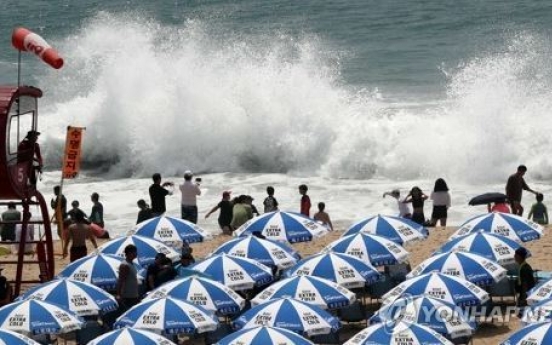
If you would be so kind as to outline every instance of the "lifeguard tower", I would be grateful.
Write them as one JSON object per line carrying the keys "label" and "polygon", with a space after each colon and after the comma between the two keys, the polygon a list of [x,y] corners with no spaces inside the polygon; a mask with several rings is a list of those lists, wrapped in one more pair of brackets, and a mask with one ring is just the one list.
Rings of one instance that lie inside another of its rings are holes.
{"label": "lifeguard tower", "polygon": [[[22,206],[22,218],[20,222],[0,222],[2,224],[21,225],[21,233],[17,253],[17,260],[0,260],[0,265],[14,264],[18,266],[13,281],[13,296],[19,296],[22,284],[42,282],[53,279],[55,269],[51,225],[47,205],[43,196],[36,188],[36,178],[30,175],[35,173],[34,152],[21,152],[21,143],[29,131],[37,131],[38,117],[38,98],[42,97],[42,91],[38,88],[27,86],[0,86],[0,205],[7,205],[11,203]],[[36,279],[28,280],[23,280],[23,271],[24,265],[35,264],[39,265],[40,273]],[[39,239],[31,242],[26,241],[28,224],[32,224],[40,229]],[[36,254],[30,258],[25,257],[26,244],[36,244]],[[37,207],[40,214],[35,213],[31,219],[31,207]],[[2,245],[14,246],[13,242],[7,241],[0,241]]]}

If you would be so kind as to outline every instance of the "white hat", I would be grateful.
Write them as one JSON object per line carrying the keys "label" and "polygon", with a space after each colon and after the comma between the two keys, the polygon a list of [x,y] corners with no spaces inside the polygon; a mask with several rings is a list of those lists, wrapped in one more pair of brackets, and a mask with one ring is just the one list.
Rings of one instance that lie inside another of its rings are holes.
{"label": "white hat", "polygon": [[193,176],[193,175],[192,171],[188,170],[187,169],[184,173],[184,176]]}

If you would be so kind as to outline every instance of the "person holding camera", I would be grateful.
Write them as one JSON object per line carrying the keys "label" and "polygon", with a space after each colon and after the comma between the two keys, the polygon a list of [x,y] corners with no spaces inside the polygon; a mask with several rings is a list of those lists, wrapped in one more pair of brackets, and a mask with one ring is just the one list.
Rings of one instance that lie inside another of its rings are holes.
{"label": "person holding camera", "polygon": [[201,178],[196,178],[194,183],[192,182],[193,174],[191,171],[187,170],[184,174],[184,183],[179,187],[181,192],[181,218],[191,222],[197,224],[198,215],[197,200],[197,196],[201,195],[201,191],[200,186]]}
{"label": "person holding camera", "polygon": [[167,182],[161,183],[161,174],[157,173],[152,175],[153,183],[149,188],[149,193],[151,201],[151,213],[153,217],[159,216],[163,215],[166,211],[166,206],[165,197],[168,195],[172,195],[172,190],[165,189],[174,185],[172,182]]}

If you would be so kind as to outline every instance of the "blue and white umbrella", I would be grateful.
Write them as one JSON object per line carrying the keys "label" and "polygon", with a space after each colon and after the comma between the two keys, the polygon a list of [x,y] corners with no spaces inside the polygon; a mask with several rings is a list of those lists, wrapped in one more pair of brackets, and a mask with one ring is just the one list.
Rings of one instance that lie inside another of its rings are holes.
{"label": "blue and white umbrella", "polygon": [[338,253],[329,252],[312,256],[304,259],[300,261],[295,265],[283,272],[285,277],[298,276],[315,276],[327,279],[347,288],[354,288],[363,287],[380,279],[380,273],[372,266],[351,255]]}
{"label": "blue and white umbrella", "polygon": [[396,345],[400,344],[417,345],[453,345],[449,340],[433,330],[425,326],[406,322],[380,323],[372,325],[359,332],[342,345]]}
{"label": "blue and white umbrella", "polygon": [[150,292],[143,300],[149,300],[158,298],[169,297],[181,299],[202,307],[210,311],[219,313],[223,315],[229,315],[236,314],[245,307],[245,300],[230,288],[218,282],[211,279],[194,276],[178,279],[164,284]]}
{"label": "blue and white umbrella", "polygon": [[289,212],[278,211],[263,214],[248,221],[235,231],[236,236],[244,236],[253,234],[255,232],[261,232],[266,238],[278,241],[290,242],[290,243],[311,241],[314,238],[320,237],[328,233],[328,228],[318,223],[314,220],[301,214]]}
{"label": "blue and white umbrella", "polygon": [[414,277],[403,282],[382,296],[383,304],[389,304],[401,297],[422,295],[441,299],[459,306],[480,305],[489,300],[489,296],[487,292],[479,287],[463,279],[439,273],[434,272]]}
{"label": "blue and white umbrella", "polygon": [[403,245],[415,241],[425,239],[428,234],[428,230],[422,226],[408,219],[392,216],[383,216],[379,215],[373,217],[367,218],[356,223],[349,227],[343,235],[343,237],[361,232],[383,236],[398,244]]}
{"label": "blue and white umbrella", "polygon": [[214,345],[280,345],[284,344],[303,345],[314,345],[314,343],[295,333],[283,328],[264,326],[259,327],[244,329],[236,331],[220,340]]}
{"label": "blue and white umbrella", "polygon": [[202,261],[191,266],[190,268],[208,275],[217,281],[236,291],[250,289],[256,286],[263,286],[273,282],[273,277],[271,269],[253,260],[224,254],[219,254],[210,257]]}
{"label": "blue and white umbrella", "polygon": [[399,299],[392,303],[384,306],[377,311],[370,319],[370,323],[395,322],[403,321],[409,323],[413,323],[426,326],[446,337],[453,339],[461,337],[468,337],[472,335],[476,327],[475,321],[470,322],[466,317],[462,309],[453,304],[446,302],[442,300],[424,296],[414,296]]}
{"label": "blue and white umbrella", "polygon": [[202,333],[218,329],[218,320],[213,313],[201,307],[185,301],[168,297],[144,301],[134,306],[119,317],[114,325],[115,328],[129,327],[150,330],[156,333],[165,334],[187,334]]}
{"label": "blue and white umbrella", "polygon": [[161,335],[149,331],[131,328],[123,328],[121,329],[117,329],[104,334],[87,343],[86,345],[177,345]]}
{"label": "blue and white umbrella", "polygon": [[517,215],[493,212],[477,216],[465,222],[450,238],[453,239],[481,230],[510,238],[512,240],[519,242],[526,242],[536,240],[542,236],[543,230],[542,226],[530,220]]}
{"label": "blue and white umbrella", "polygon": [[183,242],[192,243],[201,242],[210,237],[204,230],[195,224],[186,220],[167,216],[161,216],[146,220],[136,225],[135,229],[130,232],[131,235],[137,235],[155,239],[168,245],[175,247],[181,246]]}
{"label": "blue and white umbrella", "polygon": [[[82,282],[86,282],[107,290],[114,290],[117,286],[119,266],[124,259],[118,256],[103,254],[96,255],[90,255],[75,261],[67,265],[58,275],[59,278],[65,278]],[[139,270],[139,266],[135,264],[135,267]]]}
{"label": "blue and white umbrella", "polygon": [[76,315],[60,306],[51,303],[35,300],[25,300],[11,303],[0,308],[0,329],[9,330],[26,334],[58,334],[70,332],[81,328],[83,321]]}
{"label": "blue and white umbrella", "polygon": [[15,332],[3,329],[0,329],[0,345],[39,345],[41,344],[29,338],[28,337]]}
{"label": "blue and white umbrella", "polygon": [[273,284],[266,288],[251,300],[251,304],[255,306],[274,299],[289,297],[312,304],[324,309],[335,309],[345,307],[349,305],[356,300],[356,295],[352,292],[329,280],[313,276],[296,276],[281,280]]}
{"label": "blue and white umbrella", "polygon": [[515,252],[521,245],[515,241],[503,236],[479,230],[480,231],[475,232],[450,240],[434,253],[439,254],[451,251],[457,251],[468,252],[480,255],[488,259],[496,262],[502,265],[509,265],[515,263],[514,256]]}
{"label": "blue and white umbrella", "polygon": [[552,322],[543,322],[529,325],[523,328],[516,331],[507,338],[507,339],[500,343],[500,345],[547,345],[552,344]]}
{"label": "blue and white umbrella", "polygon": [[213,255],[224,253],[235,256],[248,258],[270,267],[277,267],[280,269],[284,269],[291,266],[297,262],[300,258],[299,254],[286,244],[272,240],[259,238],[254,236],[246,236],[233,239],[219,246],[212,254]]}
{"label": "blue and white umbrella", "polygon": [[115,310],[119,307],[113,296],[105,291],[89,283],[82,282],[65,279],[58,279],[41,284],[29,290],[17,299],[21,300],[30,299],[44,301],[59,305],[71,311],[80,316],[95,315]]}
{"label": "blue and white umbrella", "polygon": [[157,254],[162,253],[166,255],[173,262],[180,260],[180,253],[171,247],[161,242],[151,238],[136,235],[126,236],[114,239],[104,244],[97,249],[99,253],[116,255],[125,258],[124,250],[130,243],[137,247],[137,259],[138,264],[145,267],[153,263]]}
{"label": "blue and white umbrella", "polygon": [[392,241],[385,237],[376,235],[359,232],[359,233],[346,236],[336,240],[328,245],[323,251],[330,251],[348,254],[357,257],[363,261],[368,262],[375,266],[392,265],[404,262],[408,259],[409,253],[400,245]]}
{"label": "blue and white umbrella", "polygon": [[308,303],[288,298],[283,298],[269,301],[248,310],[233,322],[234,328],[251,328],[261,326],[271,326],[284,328],[297,333],[310,335],[327,334],[337,332],[341,326],[339,319],[322,309]]}
{"label": "blue and white umbrella", "polygon": [[552,278],[541,283],[540,283],[530,290],[527,295],[527,302],[529,305],[536,304],[542,301],[552,298]]}
{"label": "blue and white umbrella", "polygon": [[461,278],[480,286],[486,286],[491,285],[507,277],[507,271],[497,263],[479,255],[465,252],[458,252],[454,251],[435,255],[425,260],[412,270],[406,277],[409,278],[436,271],[445,274]]}

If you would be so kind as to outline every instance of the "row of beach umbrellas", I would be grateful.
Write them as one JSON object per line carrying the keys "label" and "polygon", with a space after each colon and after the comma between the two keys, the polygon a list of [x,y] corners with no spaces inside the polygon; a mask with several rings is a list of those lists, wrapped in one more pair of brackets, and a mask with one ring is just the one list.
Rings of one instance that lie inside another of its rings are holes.
{"label": "row of beach umbrellas", "polygon": [[[289,330],[308,335],[327,334],[339,330],[339,320],[327,311],[348,306],[357,298],[348,288],[368,286],[378,281],[380,274],[375,267],[405,262],[409,255],[402,245],[426,238],[427,229],[397,217],[378,216],[356,223],[339,239],[327,246],[322,253],[303,259],[290,247],[288,243],[311,240],[328,231],[308,218],[282,211],[258,217],[238,230],[237,235],[244,236],[232,240],[215,250],[210,257],[192,266],[192,270],[203,273],[205,277],[193,276],[172,281],[151,292],[144,300],[121,316],[115,324],[123,329],[106,334],[102,338],[133,337],[148,336],[133,328],[142,328],[165,334],[200,333],[215,330],[218,326],[218,315],[235,315],[244,309],[245,302],[235,291],[270,285],[251,300],[252,308],[234,320],[233,327],[244,329],[229,336],[241,339],[293,339],[294,334],[272,326],[285,325]],[[507,215],[492,214],[480,216],[483,225],[463,225],[449,242],[442,247],[437,254],[413,269],[407,280],[383,296],[384,306],[370,321],[374,323],[346,343],[359,344],[376,338],[381,339],[412,334],[412,339],[436,339],[434,343],[448,344],[442,334],[458,336],[466,334],[474,327],[467,321],[455,329],[450,324],[436,323],[437,330],[416,324],[412,311],[428,305],[445,309],[455,315],[457,306],[480,305],[488,300],[488,294],[477,285],[485,286],[504,278],[504,270],[496,262],[507,263],[520,242],[538,239],[543,231],[529,222],[522,227]],[[82,323],[81,316],[107,312],[117,307],[115,300],[101,289],[114,289],[122,249],[131,242],[146,254],[136,264],[140,266],[147,265],[155,255],[149,256],[148,247],[154,252],[164,252],[175,261],[179,253],[173,248],[183,242],[198,242],[207,239],[204,231],[183,221],[174,222],[164,217],[148,220],[148,234],[141,223],[130,235],[106,243],[98,252],[68,265],[60,274],[60,279],[29,290],[20,300],[0,309],[0,320],[13,320],[3,329],[14,330],[27,334],[68,332],[78,328]],[[65,324],[41,319],[36,330],[27,328],[34,315],[45,315],[56,308],[50,315],[60,315]],[[283,270],[283,279],[274,283],[273,272],[268,266]],[[172,237],[170,228],[179,229],[183,224],[188,227],[188,239],[181,234],[184,230],[175,230],[179,237]],[[293,222],[303,227],[303,233],[292,227]],[[266,239],[250,235],[262,233]],[[497,243],[501,246],[499,251],[495,251]]]}

